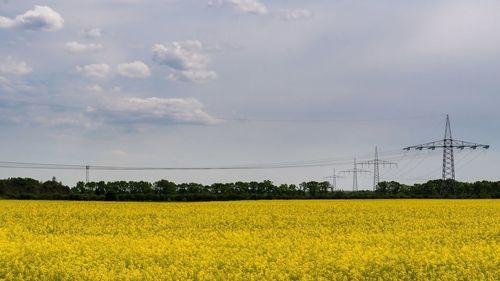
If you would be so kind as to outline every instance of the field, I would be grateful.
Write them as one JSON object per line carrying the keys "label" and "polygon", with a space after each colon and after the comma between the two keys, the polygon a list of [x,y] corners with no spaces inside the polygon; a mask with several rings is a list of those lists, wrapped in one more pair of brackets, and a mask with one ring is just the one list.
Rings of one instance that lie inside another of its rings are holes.
{"label": "field", "polygon": [[312,201],[253,201],[197,203],[127,203],[105,202],[11,201],[0,201],[0,280],[366,280],[499,280],[500,273],[500,200],[388,200]]}

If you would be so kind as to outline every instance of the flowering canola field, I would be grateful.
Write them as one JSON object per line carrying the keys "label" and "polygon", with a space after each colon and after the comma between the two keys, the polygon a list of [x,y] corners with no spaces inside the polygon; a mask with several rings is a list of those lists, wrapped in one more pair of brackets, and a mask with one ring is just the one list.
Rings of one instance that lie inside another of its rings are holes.
{"label": "flowering canola field", "polygon": [[262,201],[187,203],[137,203],[38,201],[0,201],[0,280],[367,280],[500,280],[500,200],[327,200],[321,201]]}

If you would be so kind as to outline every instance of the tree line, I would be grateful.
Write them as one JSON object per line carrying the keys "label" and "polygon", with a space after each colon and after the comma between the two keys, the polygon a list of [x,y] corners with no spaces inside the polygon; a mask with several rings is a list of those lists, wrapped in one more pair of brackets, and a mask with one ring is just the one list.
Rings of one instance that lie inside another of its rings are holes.
{"label": "tree line", "polygon": [[205,185],[197,183],[183,183],[179,184],[166,180],[160,180],[153,183],[144,181],[79,182],[73,187],[66,186],[54,178],[48,181],[42,182],[29,178],[10,178],[0,180],[0,197],[16,199],[51,199],[84,200],[137,201],[207,201],[261,199],[339,199],[400,198],[500,198],[500,182],[481,181],[472,183],[449,181],[443,184],[442,180],[432,180],[422,184],[407,185],[392,181],[380,183],[375,191],[362,190],[357,192],[333,190],[328,182],[308,181],[298,185],[292,184],[281,184],[277,185],[268,180],[257,182],[216,183],[209,185]]}

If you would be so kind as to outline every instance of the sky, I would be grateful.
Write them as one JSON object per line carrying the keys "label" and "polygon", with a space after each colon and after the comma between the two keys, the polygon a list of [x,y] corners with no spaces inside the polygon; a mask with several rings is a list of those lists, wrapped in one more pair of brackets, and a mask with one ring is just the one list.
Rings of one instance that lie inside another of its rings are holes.
{"label": "sky", "polygon": [[[298,183],[311,180],[322,181],[334,171],[352,170],[355,156],[360,161],[369,160],[377,144],[382,159],[398,162],[398,168],[381,167],[381,179],[412,183],[441,177],[441,151],[402,152],[403,147],[443,139],[446,114],[450,114],[453,136],[457,139],[492,145],[488,151],[455,151],[457,180],[498,180],[500,123],[500,35],[500,1],[454,1],[210,0],[98,0],[76,1],[50,0],[0,0],[0,162],[20,162],[147,167],[210,167],[292,162],[326,164],[322,166],[278,169],[183,171],[90,171],[90,180],[168,180],[201,183],[271,180],[276,183]],[[69,186],[85,179],[85,171],[39,170],[0,168],[0,178],[23,176],[46,181],[54,176]],[[371,188],[373,174],[359,174],[360,188]],[[338,182],[339,188],[352,189],[352,176],[346,173]]]}

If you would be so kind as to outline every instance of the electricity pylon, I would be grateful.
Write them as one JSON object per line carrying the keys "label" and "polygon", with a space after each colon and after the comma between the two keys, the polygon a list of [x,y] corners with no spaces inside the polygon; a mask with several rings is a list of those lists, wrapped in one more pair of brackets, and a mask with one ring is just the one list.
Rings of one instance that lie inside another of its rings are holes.
{"label": "electricity pylon", "polygon": [[369,173],[369,171],[357,168],[357,165],[356,158],[354,158],[354,165],[353,169],[352,169],[341,171],[342,173],[347,174],[345,173],[352,174],[353,176],[353,191],[358,191],[358,173]]}
{"label": "electricity pylon", "polygon": [[373,160],[372,160],[365,161],[357,163],[360,164],[363,168],[365,165],[368,166],[373,165],[374,169],[373,190],[374,192],[378,186],[380,179],[379,168],[381,164],[384,169],[388,165],[390,169],[393,166],[397,167],[397,163],[379,159],[377,146],[375,146],[375,155]]}
{"label": "electricity pylon", "polygon": [[446,123],[444,139],[436,141],[413,146],[407,147],[403,150],[421,150],[425,149],[434,150],[437,148],[443,148],[442,178],[443,184],[444,189],[449,181],[453,184],[455,178],[454,153],[454,148],[462,150],[466,148],[469,148],[474,150],[478,148],[487,149],[491,146],[487,145],[481,144],[458,140],[453,139],[452,136],[449,115],[446,115]]}
{"label": "electricity pylon", "polygon": [[337,188],[337,184],[336,179],[339,178],[343,178],[343,176],[341,176],[337,175],[336,171],[337,170],[333,169],[333,174],[332,176],[328,176],[324,178],[328,178],[332,179],[331,191],[333,192]]}
{"label": "electricity pylon", "polygon": [[86,182],[88,185],[89,181],[89,178],[90,166],[88,165],[85,166],[86,172]]}

